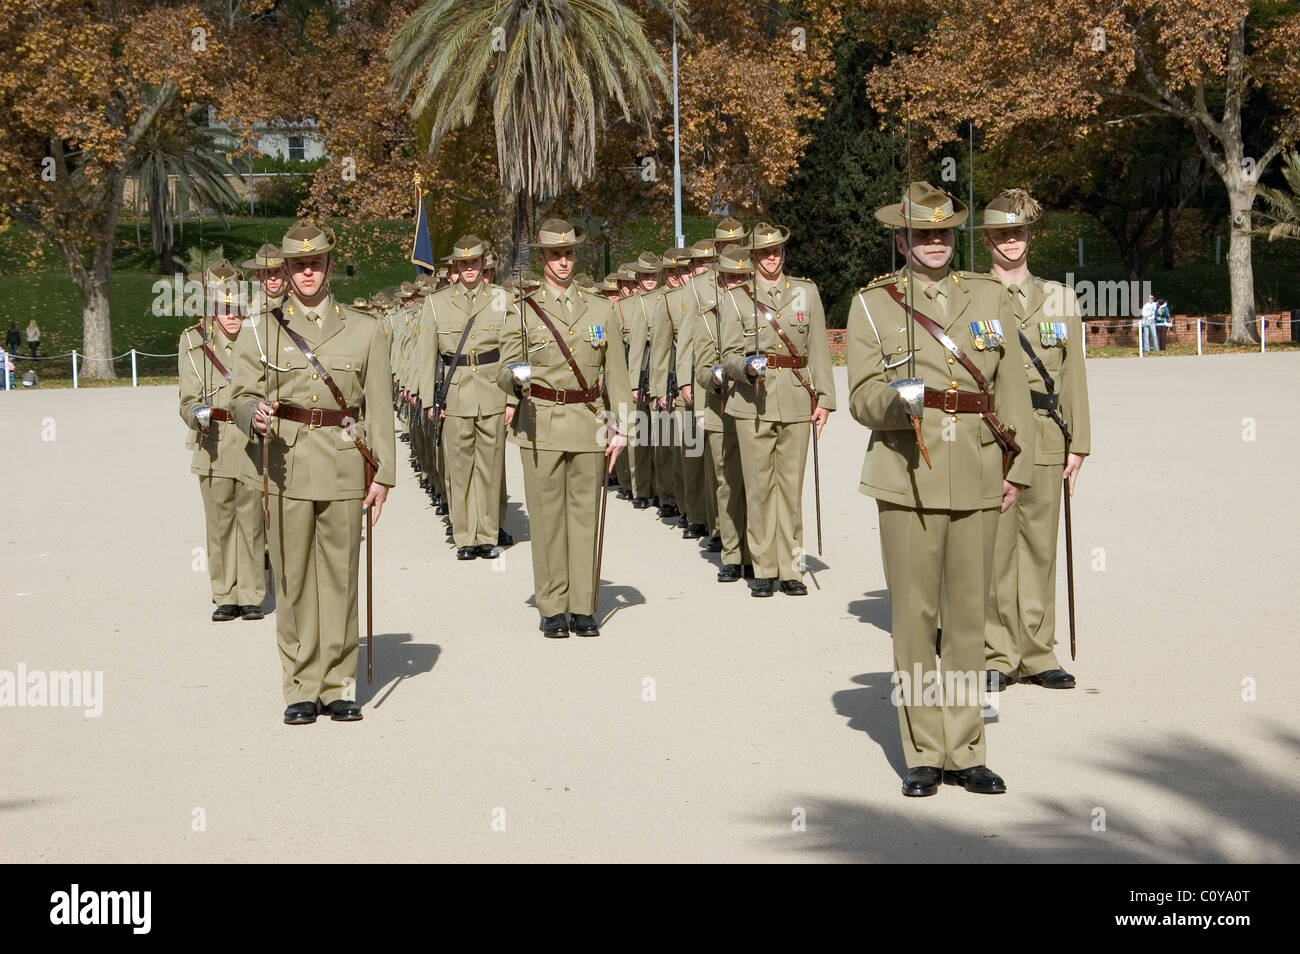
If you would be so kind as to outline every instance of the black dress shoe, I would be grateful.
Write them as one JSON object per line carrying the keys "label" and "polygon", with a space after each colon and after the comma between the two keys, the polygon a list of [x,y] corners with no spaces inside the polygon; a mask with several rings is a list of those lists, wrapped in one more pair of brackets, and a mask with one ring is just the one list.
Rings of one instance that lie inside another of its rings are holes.
{"label": "black dress shoe", "polygon": [[264,614],[260,606],[248,605],[240,606],[241,618],[245,620],[260,620],[264,618]]}
{"label": "black dress shoe", "polygon": [[996,670],[988,670],[986,673],[986,685],[989,692],[999,692],[1003,691],[1008,687],[1014,684],[1017,680],[1015,676],[1006,674]]}
{"label": "black dress shoe", "polygon": [[760,598],[774,596],[775,578],[760,578],[754,580],[751,589],[751,596]]}
{"label": "black dress shoe", "polygon": [[213,612],[211,618],[214,621],[229,621],[238,618],[243,614],[240,606],[233,604],[221,604]]}
{"label": "black dress shoe", "polygon": [[329,714],[332,721],[346,722],[353,721],[361,721],[363,717],[360,705],[356,702],[340,699],[328,704],[320,703],[319,708],[320,715]]}
{"label": "black dress shoe", "polygon": [[509,547],[514,545],[515,541],[514,537],[504,529],[500,529],[498,533],[497,546],[502,547]]}
{"label": "black dress shoe", "polygon": [[657,513],[660,518],[675,518],[680,516],[680,510],[673,504],[663,504],[658,508]]}
{"label": "black dress shoe", "polygon": [[967,792],[979,794],[1002,794],[1006,792],[1006,787],[1004,781],[985,766],[981,765],[962,770],[944,770],[943,775],[943,783],[963,786]]}
{"label": "black dress shoe", "polygon": [[543,617],[539,627],[544,636],[551,638],[566,638],[570,635],[569,631],[567,614],[558,614],[553,616]]}
{"label": "black dress shoe", "polygon": [[497,546],[490,544],[482,544],[474,548],[477,556],[482,559],[493,559],[497,551]]}
{"label": "black dress shoe", "polygon": [[690,526],[689,521],[685,514],[680,514],[678,518],[675,522],[675,526],[680,529],[685,530]]}
{"label": "black dress shoe", "polygon": [[632,492],[620,487],[616,494],[616,497],[621,500],[632,500],[633,498]]}
{"label": "black dress shoe", "polygon": [[752,564],[743,564],[742,570],[744,579],[755,579],[755,574],[754,569]]}
{"label": "black dress shoe", "polygon": [[805,584],[797,580],[780,580],[780,589],[783,594],[794,596],[805,596],[809,593]]}
{"label": "black dress shoe", "polygon": [[914,797],[920,797],[931,796],[937,793],[940,781],[944,774],[940,768],[924,766],[910,768],[903,782],[902,792],[905,796]]}
{"label": "black dress shoe", "polygon": [[1064,670],[1054,669],[1032,675],[1021,677],[1019,681],[1052,689],[1071,689],[1076,687],[1075,677]]}
{"label": "black dress shoe", "polygon": [[722,583],[738,581],[742,578],[742,570],[740,564],[723,564],[720,569],[717,575],[717,581]]}
{"label": "black dress shoe", "polygon": [[476,547],[460,547],[457,551],[457,559],[464,561],[476,559],[479,555]]}
{"label": "black dress shoe", "polygon": [[313,724],[317,717],[317,704],[312,702],[290,704],[285,710],[283,720],[285,725],[298,725]]}
{"label": "black dress shoe", "polygon": [[705,548],[706,552],[722,552],[722,542],[719,536],[715,535],[710,538],[706,547]]}
{"label": "black dress shoe", "polygon": [[597,624],[592,615],[576,614],[570,614],[570,622],[571,628],[574,634],[581,637],[592,637],[599,636],[599,629]]}
{"label": "black dress shoe", "polygon": [[634,497],[632,501],[633,509],[642,510],[646,509],[651,505],[648,499],[644,497]]}
{"label": "black dress shoe", "polygon": [[705,536],[706,532],[706,527],[702,524],[688,524],[684,530],[682,535],[684,539],[699,539]]}
{"label": "black dress shoe", "polygon": [[449,514],[449,508],[445,501],[444,502],[440,502],[436,505],[435,510],[436,514],[440,516],[445,516]]}
{"label": "black dress shoe", "polygon": [[660,497],[656,496],[651,496],[648,500],[650,506],[657,508],[661,505]]}

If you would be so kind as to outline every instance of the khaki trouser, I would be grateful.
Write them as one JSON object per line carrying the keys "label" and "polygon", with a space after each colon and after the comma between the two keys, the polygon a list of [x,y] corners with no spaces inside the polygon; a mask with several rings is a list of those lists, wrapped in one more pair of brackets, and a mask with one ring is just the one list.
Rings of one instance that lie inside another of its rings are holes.
{"label": "khaki trouser", "polygon": [[[909,768],[925,766],[958,770],[985,764],[985,737],[980,701],[984,668],[984,622],[986,595],[991,584],[998,511],[921,511],[877,501],[884,568],[890,592],[895,672],[904,678],[895,692],[896,697],[903,686],[910,687],[912,705],[896,698],[905,761]],[[942,639],[936,659],[936,638],[941,604],[943,611]],[[943,695],[926,698],[926,688],[940,686]]]}
{"label": "khaki trouser", "polygon": [[710,522],[710,511],[706,504],[706,487],[705,472],[708,450],[704,447],[702,430],[692,409],[680,407],[675,413],[677,420],[677,471],[680,478],[680,487],[677,498],[678,506],[687,517],[688,523],[708,526]]}
{"label": "khaki trouser", "polygon": [[1061,464],[1035,465],[1031,484],[1021,490],[1018,500],[999,519],[994,561],[994,585],[990,592],[985,634],[987,666],[1008,675],[1031,675],[1062,668],[1055,653],[1057,539],[1063,480]]}
{"label": "khaki trouser", "polygon": [[213,603],[220,605],[261,606],[266,596],[263,553],[265,540],[260,491],[235,478],[200,476],[199,480],[205,515],[207,559]]}
{"label": "khaki trouser", "polygon": [[706,439],[716,483],[716,527],[722,544],[721,559],[723,564],[747,564],[751,562],[747,538],[745,481],[739,444],[733,419],[726,419],[723,432],[707,432]]}
{"label": "khaki trouser", "polygon": [[677,433],[675,416],[671,411],[651,411],[651,419],[653,430],[653,483],[655,495],[659,497],[660,504],[680,504],[677,494],[678,475],[676,445],[675,437]]}
{"label": "khaki trouser", "polygon": [[449,470],[447,494],[454,541],[457,548],[496,544],[503,507],[502,488],[505,440],[504,413],[487,416],[467,417],[444,417],[442,429],[442,443]]}
{"label": "khaki trouser", "polygon": [[634,497],[645,498],[656,497],[653,449],[651,445],[654,439],[655,417],[643,395],[642,400],[636,404],[637,418],[625,453],[629,458],[630,475]]}
{"label": "khaki trouser", "polygon": [[537,608],[543,617],[567,613],[595,615],[594,575],[596,535],[601,485],[605,472],[605,456],[599,452],[562,452],[520,447],[529,520]]}
{"label": "khaki trouser", "polygon": [[277,640],[282,667],[283,694],[287,703],[354,700],[358,650],[358,571],[363,509],[361,499],[314,501],[275,496],[271,497],[270,547],[276,590]]}
{"label": "khaki trouser", "polygon": [[703,452],[701,456],[701,481],[699,489],[703,507],[705,527],[710,535],[716,534],[718,523],[717,490],[717,480],[714,460],[709,446],[708,437],[704,429],[702,419],[697,417],[695,425],[697,437],[702,443]]}
{"label": "khaki trouser", "polygon": [[744,479],[748,546],[753,560],[755,577],[798,581],[802,574],[802,489],[810,432],[810,422],[784,423],[737,418],[736,426]]}

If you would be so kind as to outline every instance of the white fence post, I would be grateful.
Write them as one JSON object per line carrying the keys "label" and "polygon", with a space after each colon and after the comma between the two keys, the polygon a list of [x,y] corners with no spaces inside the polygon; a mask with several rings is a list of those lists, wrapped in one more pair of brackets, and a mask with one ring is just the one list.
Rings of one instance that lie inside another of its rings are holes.
{"label": "white fence post", "polygon": [[9,356],[6,350],[0,349],[0,374],[2,374],[4,379],[4,391],[10,390],[10,378],[8,370],[8,366]]}
{"label": "white fence post", "polygon": [[1202,353],[1202,319],[1198,317],[1197,322],[1197,354],[1199,357]]}
{"label": "white fence post", "polygon": [[1143,341],[1143,331],[1141,323],[1141,318],[1136,323],[1137,333],[1138,331],[1139,347],[1139,356],[1140,358],[1144,356]]}
{"label": "white fence post", "polygon": [[71,353],[72,363],[72,367],[73,385],[74,389],[78,389],[78,376],[77,353],[74,348]]}
{"label": "white fence post", "polygon": [[1261,354],[1265,353],[1266,332],[1267,326],[1267,316],[1261,316],[1260,323],[1261,345]]}
{"label": "white fence post", "polygon": [[136,352],[134,348],[130,351],[131,360],[132,382],[133,387],[137,387],[137,369]]}

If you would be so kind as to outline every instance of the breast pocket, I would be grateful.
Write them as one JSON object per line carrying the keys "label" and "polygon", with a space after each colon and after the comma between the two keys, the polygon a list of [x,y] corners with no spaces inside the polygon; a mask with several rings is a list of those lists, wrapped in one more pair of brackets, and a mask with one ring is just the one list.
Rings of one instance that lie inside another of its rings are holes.
{"label": "breast pocket", "polygon": [[[348,407],[358,407],[363,396],[364,366],[360,355],[341,355],[332,357],[324,363],[335,383],[343,395]],[[331,393],[331,401],[335,402]]]}

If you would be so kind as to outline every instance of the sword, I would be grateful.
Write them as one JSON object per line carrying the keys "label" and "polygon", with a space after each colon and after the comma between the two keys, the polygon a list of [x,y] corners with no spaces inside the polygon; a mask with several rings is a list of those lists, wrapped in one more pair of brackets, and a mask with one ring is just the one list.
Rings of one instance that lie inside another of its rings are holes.
{"label": "sword", "polygon": [[822,525],[820,494],[819,457],[819,441],[817,428],[814,421],[812,425],[813,447],[814,473],[815,503],[818,555],[823,555]]}
{"label": "sword", "polygon": [[608,477],[613,468],[611,463],[601,475],[601,482],[602,486],[596,543],[593,588],[594,594],[593,607],[596,612],[599,608],[599,599],[601,568],[603,553],[603,542],[606,518],[606,512],[609,482]]}
{"label": "sword", "polygon": [[[1076,660],[1076,631],[1072,535],[1070,491],[1068,480],[1063,477],[1063,488],[1066,552],[1067,586],[1071,660]],[[1065,457],[1068,465],[1070,441],[1067,430],[1065,442]]]}
{"label": "sword", "polygon": [[[373,682],[373,522],[372,507],[367,507],[366,512],[366,629],[367,641],[366,645],[367,685]],[[365,484],[367,494],[374,477],[374,470],[367,459],[364,464]]]}

